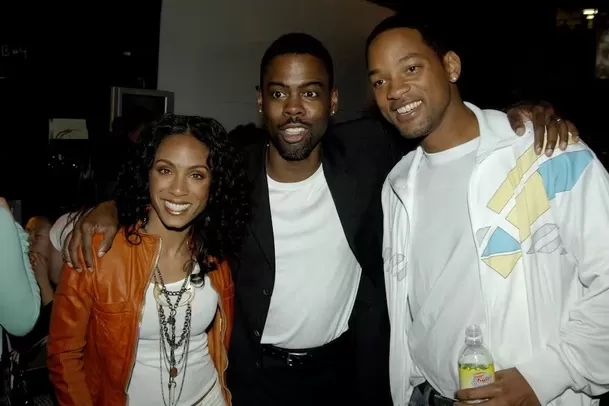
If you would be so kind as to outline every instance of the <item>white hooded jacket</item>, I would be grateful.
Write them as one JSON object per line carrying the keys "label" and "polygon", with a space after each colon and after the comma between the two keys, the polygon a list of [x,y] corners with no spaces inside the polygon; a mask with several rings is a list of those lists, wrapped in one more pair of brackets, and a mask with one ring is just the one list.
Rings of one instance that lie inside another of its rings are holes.
{"label": "white hooded jacket", "polygon": [[[476,243],[486,320],[485,341],[495,360],[495,370],[516,367],[532,387],[542,405],[561,406],[590,406],[598,403],[590,397],[609,391],[609,175],[592,151],[583,143],[571,144],[566,152],[558,151],[551,157],[537,156],[534,151],[532,126],[528,124],[526,135],[515,137],[504,112],[481,110],[470,104],[466,104],[477,116],[481,136],[474,169],[469,182],[468,199],[472,236]],[[390,360],[391,391],[395,406],[407,406],[412,392],[413,363],[407,347],[412,322],[408,302],[410,243],[417,169],[423,153],[420,147],[401,160],[386,178],[382,194],[384,221],[384,243],[385,278],[391,327]]]}

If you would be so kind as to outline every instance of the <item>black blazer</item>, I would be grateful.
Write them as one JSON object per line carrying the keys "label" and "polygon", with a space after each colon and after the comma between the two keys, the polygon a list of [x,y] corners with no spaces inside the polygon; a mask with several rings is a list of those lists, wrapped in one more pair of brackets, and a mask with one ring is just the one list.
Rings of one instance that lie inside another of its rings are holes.
{"label": "black blazer", "polygon": [[[391,405],[389,386],[389,326],[384,283],[382,256],[382,225],[381,188],[386,176],[403,154],[398,137],[386,131],[380,123],[372,119],[362,119],[333,127],[324,137],[322,143],[322,160],[325,174],[348,244],[363,269],[355,305],[350,320],[350,329],[354,334],[357,381],[353,386],[364,405]],[[252,198],[253,216],[239,258],[231,261],[235,284],[235,316],[229,356],[228,384],[234,383],[236,389],[245,381],[253,381],[260,365],[260,342],[268,311],[275,278],[275,254],[265,161],[267,146],[263,143],[247,147],[248,168],[253,184]]]}

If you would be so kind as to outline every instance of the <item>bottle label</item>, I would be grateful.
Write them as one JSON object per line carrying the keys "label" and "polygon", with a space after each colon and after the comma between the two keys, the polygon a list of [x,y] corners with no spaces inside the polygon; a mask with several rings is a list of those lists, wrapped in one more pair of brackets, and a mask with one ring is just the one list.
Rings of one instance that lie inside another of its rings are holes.
{"label": "bottle label", "polygon": [[470,365],[459,365],[459,373],[460,387],[461,389],[474,388],[487,385],[493,383],[495,379],[494,363],[487,365],[478,365],[474,366]]}

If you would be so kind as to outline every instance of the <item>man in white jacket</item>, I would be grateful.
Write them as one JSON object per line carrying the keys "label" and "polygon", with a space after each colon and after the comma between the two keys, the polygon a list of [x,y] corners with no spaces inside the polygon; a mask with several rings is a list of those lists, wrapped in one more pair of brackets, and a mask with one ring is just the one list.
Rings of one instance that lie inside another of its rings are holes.
{"label": "man in white jacket", "polygon": [[[550,157],[536,155],[531,127],[522,138],[513,137],[505,113],[483,110],[462,101],[456,84],[461,73],[461,60],[431,27],[410,22],[398,15],[382,22],[370,36],[367,48],[369,76],[380,111],[405,137],[422,139],[420,147],[403,158],[388,176],[383,188],[385,277],[391,326],[390,368],[392,397],[396,406],[452,404],[454,397],[462,402],[488,399],[487,406],[518,405],[589,406],[599,403],[590,397],[609,391],[609,175],[587,145],[576,143]],[[458,358],[467,324],[481,325],[486,345],[495,359],[496,382],[485,387],[458,391]]]}

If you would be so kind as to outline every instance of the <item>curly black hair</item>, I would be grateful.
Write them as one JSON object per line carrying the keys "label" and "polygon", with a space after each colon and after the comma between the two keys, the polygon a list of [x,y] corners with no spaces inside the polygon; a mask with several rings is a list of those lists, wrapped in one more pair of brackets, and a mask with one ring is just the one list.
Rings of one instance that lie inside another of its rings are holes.
{"label": "curly black hair", "polygon": [[237,255],[246,231],[246,225],[250,215],[249,193],[250,185],[245,169],[243,158],[229,138],[225,129],[219,122],[211,118],[166,114],[159,120],[150,124],[142,131],[139,142],[132,155],[125,164],[118,178],[115,199],[118,211],[119,226],[123,227],[128,241],[137,244],[141,241],[137,224],[141,222],[145,223],[150,202],[149,185],[149,172],[153,165],[156,153],[162,141],[170,135],[185,134],[191,135],[206,145],[209,149],[208,162],[212,178],[207,206],[204,210],[193,222],[191,230],[191,237],[193,252],[200,267],[200,273],[192,275],[193,282],[201,282],[204,275],[217,268],[216,262]]}

